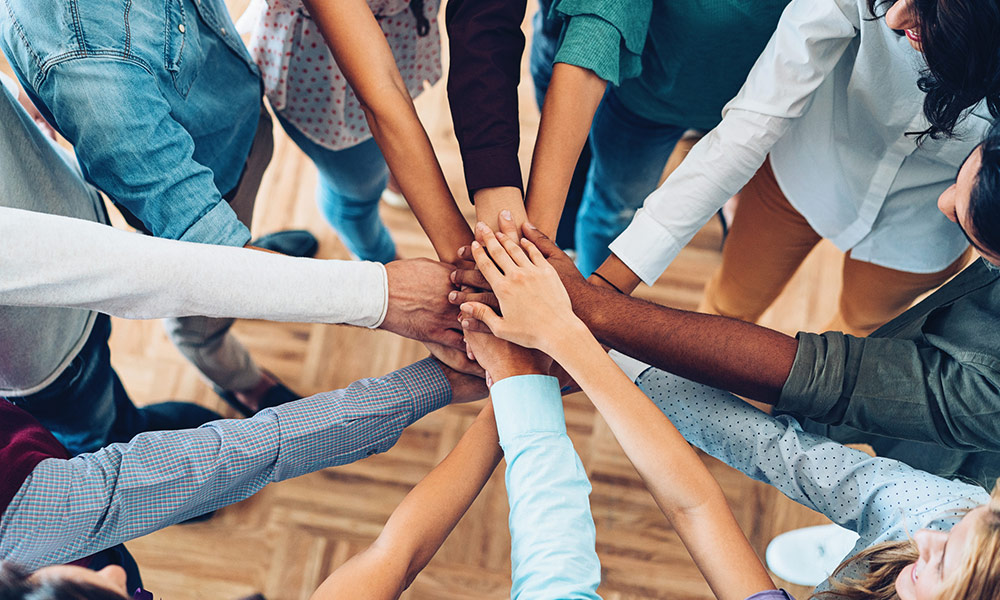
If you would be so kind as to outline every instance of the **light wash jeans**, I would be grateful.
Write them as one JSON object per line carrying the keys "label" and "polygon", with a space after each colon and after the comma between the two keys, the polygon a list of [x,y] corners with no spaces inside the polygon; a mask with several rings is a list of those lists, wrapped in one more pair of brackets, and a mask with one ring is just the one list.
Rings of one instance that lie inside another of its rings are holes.
{"label": "light wash jeans", "polygon": [[576,226],[577,265],[584,276],[589,276],[610,254],[608,246],[628,225],[648,194],[655,189],[668,159],[687,127],[659,123],[642,117],[627,109],[618,98],[614,88],[609,88],[595,115],[590,134],[590,146],[592,157]]}
{"label": "light wash jeans", "polygon": [[317,203],[325,218],[336,231],[349,252],[357,259],[387,263],[396,258],[396,247],[378,212],[380,197],[387,184],[389,171],[381,152],[373,138],[354,146],[340,150],[331,150],[312,141],[279,114],[277,118],[288,135],[315,164],[319,172]]}

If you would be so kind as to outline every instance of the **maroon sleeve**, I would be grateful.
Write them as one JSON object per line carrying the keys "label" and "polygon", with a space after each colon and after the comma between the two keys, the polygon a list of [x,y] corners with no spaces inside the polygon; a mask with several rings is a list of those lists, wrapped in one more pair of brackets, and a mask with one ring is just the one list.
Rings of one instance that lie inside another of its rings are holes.
{"label": "maroon sleeve", "polygon": [[520,26],[526,10],[526,0],[449,0],[446,10],[446,23],[450,44],[450,66],[448,80],[448,96],[456,134],[463,159],[466,182],[471,198],[474,191],[485,188],[509,186],[524,189],[517,155],[519,142],[517,90],[520,72],[520,62],[525,42]]}

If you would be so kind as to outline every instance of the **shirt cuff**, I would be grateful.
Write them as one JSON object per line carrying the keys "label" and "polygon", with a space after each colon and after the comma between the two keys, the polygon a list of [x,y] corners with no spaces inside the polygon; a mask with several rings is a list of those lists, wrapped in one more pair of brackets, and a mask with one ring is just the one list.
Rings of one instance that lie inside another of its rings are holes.
{"label": "shirt cuff", "polygon": [[648,369],[652,366],[612,349],[608,353],[609,356],[628,377],[634,382]]}
{"label": "shirt cuff", "polygon": [[626,48],[624,39],[619,29],[605,19],[591,15],[579,15],[571,18],[565,29],[562,41],[553,61],[570,64],[591,70],[600,78],[615,85],[620,85],[623,80],[638,76],[641,71],[641,55],[633,53]]}
{"label": "shirt cuff", "polygon": [[566,429],[559,383],[555,377],[544,375],[522,375],[506,378],[493,384],[490,392],[494,409],[498,432],[501,443],[525,434],[542,432],[565,433]]}
{"label": "shirt cuff", "polygon": [[519,143],[516,139],[513,143],[494,146],[473,150],[462,150],[462,157],[470,201],[474,202],[473,195],[477,190],[500,187],[515,187],[523,191],[523,179],[518,154],[518,147]]}
{"label": "shirt cuff", "polygon": [[384,321],[387,312],[389,301],[389,295],[387,271],[384,264],[376,262],[381,278],[382,298],[382,307],[379,315],[374,324],[367,326],[371,329],[377,329]]}
{"label": "shirt cuff", "polygon": [[240,247],[245,246],[251,239],[250,231],[238,218],[227,202],[220,200],[207,212],[190,226],[179,239],[181,241]]}
{"label": "shirt cuff", "polygon": [[625,231],[613,241],[609,248],[622,262],[648,285],[652,286],[683,247],[674,236],[651,216],[645,208],[640,208]]}
{"label": "shirt cuff", "polygon": [[434,358],[427,358],[386,375],[386,379],[395,379],[397,383],[405,387],[412,398],[413,408],[411,423],[434,411],[447,405],[451,402],[452,394],[451,384]]}

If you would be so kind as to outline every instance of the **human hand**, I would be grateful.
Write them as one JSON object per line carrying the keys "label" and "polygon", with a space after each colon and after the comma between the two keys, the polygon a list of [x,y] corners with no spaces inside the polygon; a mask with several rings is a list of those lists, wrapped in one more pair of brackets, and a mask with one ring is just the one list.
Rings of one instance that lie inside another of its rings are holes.
{"label": "human hand", "polygon": [[[520,245],[504,234],[496,234],[480,222],[476,227],[477,239],[471,247],[477,266],[497,297],[503,316],[498,316],[486,303],[466,302],[461,307],[463,317],[471,317],[483,322],[496,336],[523,346],[540,349],[549,354],[553,344],[572,338],[574,333],[590,334],[573,312],[571,301],[554,267],[549,264],[535,245],[525,238]],[[463,319],[463,328],[468,329],[472,319]]]}
{"label": "human hand", "polygon": [[451,403],[462,403],[475,401],[487,397],[489,392],[486,386],[485,380],[481,377],[457,371],[436,357],[435,357],[442,372],[449,382],[452,390]]}
{"label": "human hand", "polygon": [[463,337],[456,324],[458,313],[448,300],[448,293],[454,289],[449,276],[454,267],[445,263],[422,258],[392,261],[386,265],[389,295],[386,316],[380,328],[419,341],[430,342],[464,351]]}
{"label": "human hand", "polygon": [[544,374],[549,371],[552,360],[540,352],[527,349],[499,338],[490,333],[466,332],[466,339],[470,355],[485,369],[487,387],[491,387],[496,382],[511,376],[531,374]]}
{"label": "human hand", "polygon": [[457,349],[450,346],[446,346],[432,342],[424,342],[425,347],[430,351],[432,356],[440,362],[458,372],[482,378],[486,378],[486,374],[482,366],[471,357],[467,356],[465,349]]}

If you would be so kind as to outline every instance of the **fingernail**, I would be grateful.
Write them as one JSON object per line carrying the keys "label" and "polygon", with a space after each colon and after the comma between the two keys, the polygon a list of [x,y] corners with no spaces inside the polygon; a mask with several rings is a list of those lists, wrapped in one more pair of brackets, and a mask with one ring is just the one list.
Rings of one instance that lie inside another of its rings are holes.
{"label": "fingernail", "polygon": [[449,293],[448,297],[450,301],[454,301],[457,299],[458,293],[455,291],[453,291]]}
{"label": "fingernail", "polygon": [[452,271],[449,276],[451,281],[454,283],[455,282],[457,282],[457,271]]}
{"label": "fingernail", "polygon": [[486,227],[487,227],[485,223],[481,221],[478,221],[476,225],[476,228],[479,229],[486,229]]}
{"label": "fingernail", "polygon": [[533,224],[529,222],[526,222],[525,221],[524,226],[528,228],[528,229],[535,230],[537,229]]}
{"label": "fingernail", "polygon": [[512,220],[512,216],[511,212],[507,209],[504,209],[500,214],[503,219],[508,221]]}
{"label": "fingernail", "polygon": [[477,241],[473,241],[471,245],[473,248],[477,248],[481,246],[480,245]]}
{"label": "fingernail", "polygon": [[462,323],[463,328],[467,329],[471,326],[471,322],[468,320],[463,320]]}
{"label": "fingernail", "polygon": [[459,256],[464,256],[466,250],[464,246],[460,248],[459,248],[457,252]]}

